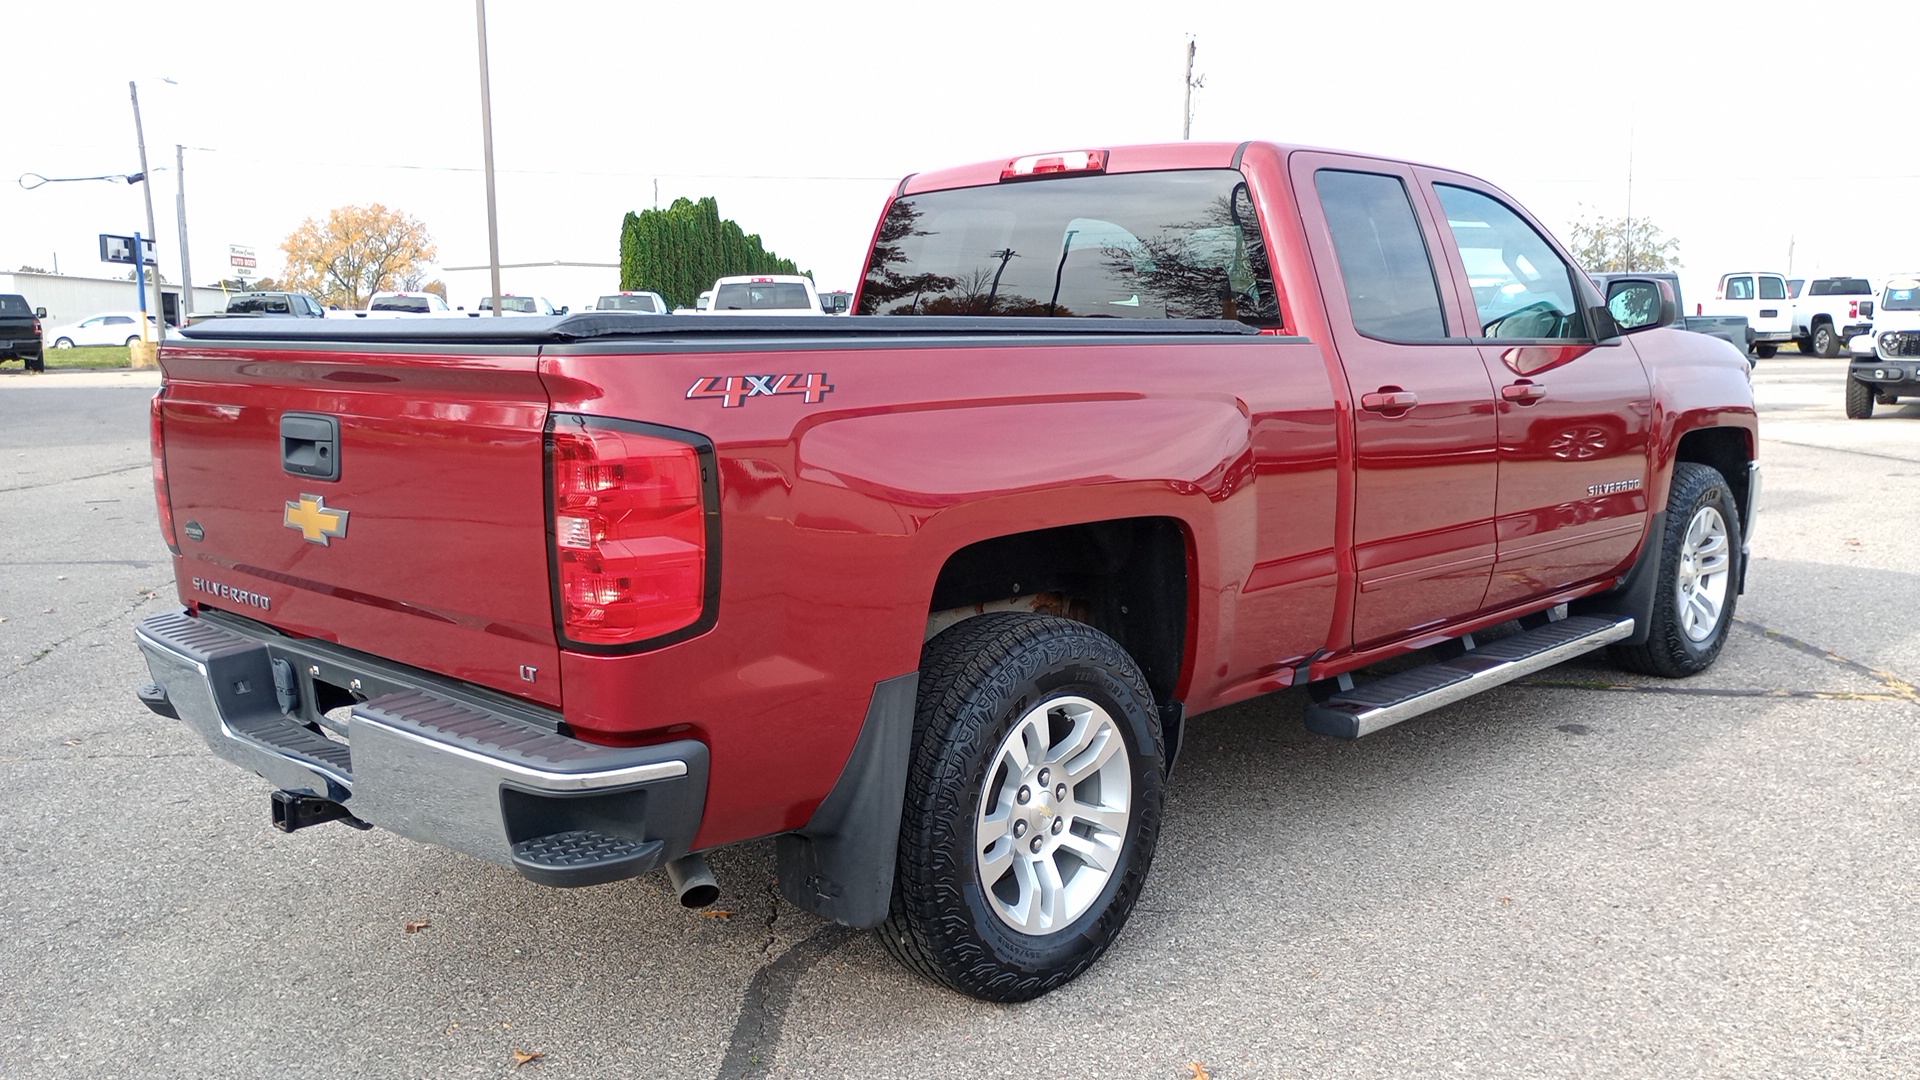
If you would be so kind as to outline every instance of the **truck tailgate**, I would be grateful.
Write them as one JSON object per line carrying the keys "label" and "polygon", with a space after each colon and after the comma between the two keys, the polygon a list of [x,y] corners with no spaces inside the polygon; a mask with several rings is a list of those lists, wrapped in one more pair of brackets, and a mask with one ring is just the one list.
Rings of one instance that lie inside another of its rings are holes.
{"label": "truck tailgate", "polygon": [[[535,346],[444,352],[258,349],[236,345],[169,349],[162,359],[166,377],[158,407],[182,598],[234,612],[297,635],[312,636],[558,707],[560,688],[549,573],[542,443],[548,408]],[[316,478],[330,457],[337,466],[337,479]]]}

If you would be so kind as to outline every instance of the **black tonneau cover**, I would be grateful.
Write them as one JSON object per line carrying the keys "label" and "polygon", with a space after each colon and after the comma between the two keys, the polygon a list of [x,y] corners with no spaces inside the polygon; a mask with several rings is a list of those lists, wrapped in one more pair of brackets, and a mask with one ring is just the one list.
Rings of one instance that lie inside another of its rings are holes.
{"label": "black tonneau cover", "polygon": [[822,338],[889,338],[922,335],[965,336],[1106,335],[1256,335],[1259,329],[1233,320],[939,316],[882,316],[776,317],[709,315],[647,315],[579,313],[561,316],[358,319],[271,319],[215,320],[188,327],[178,335],[188,343],[251,342],[452,345],[555,345],[588,341],[700,336],[817,335]]}

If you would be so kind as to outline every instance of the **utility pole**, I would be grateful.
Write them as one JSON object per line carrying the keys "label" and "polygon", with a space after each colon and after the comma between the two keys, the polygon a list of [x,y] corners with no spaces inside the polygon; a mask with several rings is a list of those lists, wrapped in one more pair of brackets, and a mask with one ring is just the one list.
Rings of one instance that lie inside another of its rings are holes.
{"label": "utility pole", "polygon": [[498,247],[494,163],[490,102],[490,81],[488,69],[488,48],[485,17],[485,0],[476,0],[478,31],[484,164],[492,295],[491,314],[495,317],[501,317],[500,261]]}
{"label": "utility pole", "polygon": [[1193,73],[1197,44],[1197,40],[1190,40],[1188,45],[1185,78],[1185,96],[1182,141],[1190,139],[1192,112],[1192,93],[1195,88]]}
{"label": "utility pole", "polygon": [[[151,191],[152,187],[144,143],[144,136],[137,91],[137,82],[130,80],[129,85],[137,137],[147,224],[146,236],[151,239],[155,236],[154,216]],[[160,339],[164,342],[166,325],[158,275],[158,265],[156,259],[155,272],[150,278],[152,285],[152,311],[156,320]],[[136,250],[134,254],[137,267],[144,267],[144,250]],[[147,339],[148,328],[143,319],[141,328],[143,341]]]}
{"label": "utility pole", "polygon": [[187,221],[184,187],[184,145],[176,144],[176,175],[178,186],[176,207],[179,238],[179,255],[181,266],[181,319],[183,323],[193,311],[193,289],[188,244]]}
{"label": "utility pole", "polygon": [[1632,210],[1633,164],[1633,127],[1629,129],[1629,155],[1627,179],[1625,233],[1623,240],[1626,251],[1625,256],[1625,268],[1628,273],[1633,272],[1633,250],[1634,246],[1632,229],[1633,225]]}

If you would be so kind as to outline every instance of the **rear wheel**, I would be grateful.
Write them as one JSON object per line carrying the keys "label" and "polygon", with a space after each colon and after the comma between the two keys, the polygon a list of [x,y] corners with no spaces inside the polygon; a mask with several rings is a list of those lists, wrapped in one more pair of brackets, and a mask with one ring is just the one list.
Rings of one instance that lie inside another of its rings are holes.
{"label": "rear wheel", "polygon": [[1774,357],[1777,352],[1777,348],[1776,344],[1766,343],[1764,344],[1757,344],[1753,346],[1754,355],[1758,358],[1763,359],[1769,359]]}
{"label": "rear wheel", "polygon": [[125,347],[130,347],[141,339],[137,336],[129,336],[124,343]]}
{"label": "rear wheel", "polygon": [[73,342],[70,338],[62,336],[54,341],[53,345],[55,349],[69,349],[75,346]]}
{"label": "rear wheel", "polygon": [[44,372],[45,368],[44,354],[38,354],[32,357],[24,359],[24,368],[27,372],[34,373],[39,373]]}
{"label": "rear wheel", "polygon": [[1075,978],[1103,954],[1125,923],[1151,864],[1161,816],[1164,743],[1151,693],[1133,660],[1110,637],[1086,625],[1050,616],[1004,613],[971,618],[939,634],[923,651],[914,755],[909,775],[891,911],[878,933],[885,947],[903,963],[933,981],[984,1000],[1010,1002],[1034,998]]}
{"label": "rear wheel", "polygon": [[1876,396],[1872,385],[1861,381],[1850,375],[1847,381],[1845,397],[1845,415],[1851,419],[1866,419],[1872,416]]}
{"label": "rear wheel", "polygon": [[1730,487],[1718,471],[1700,463],[1682,462],[1675,464],[1661,545],[1660,563],[1648,639],[1643,645],[1615,645],[1611,651],[1615,662],[1633,671],[1673,678],[1695,674],[1712,665],[1723,645],[1734,616],[1740,557],[1740,520]]}
{"label": "rear wheel", "polygon": [[1840,343],[1839,338],[1830,324],[1822,323],[1814,327],[1812,334],[1812,343],[1815,354],[1823,358],[1831,358],[1838,355]]}

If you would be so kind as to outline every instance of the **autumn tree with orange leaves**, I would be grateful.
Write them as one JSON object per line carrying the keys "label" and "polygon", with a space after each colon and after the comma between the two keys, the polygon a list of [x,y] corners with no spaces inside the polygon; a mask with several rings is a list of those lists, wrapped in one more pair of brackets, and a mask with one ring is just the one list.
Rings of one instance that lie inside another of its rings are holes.
{"label": "autumn tree with orange leaves", "polygon": [[311,294],[328,305],[360,310],[375,292],[396,290],[405,282],[423,278],[423,265],[434,260],[437,251],[422,221],[376,203],[365,207],[347,206],[330,211],[324,224],[308,218],[280,246],[286,257],[283,289]]}

